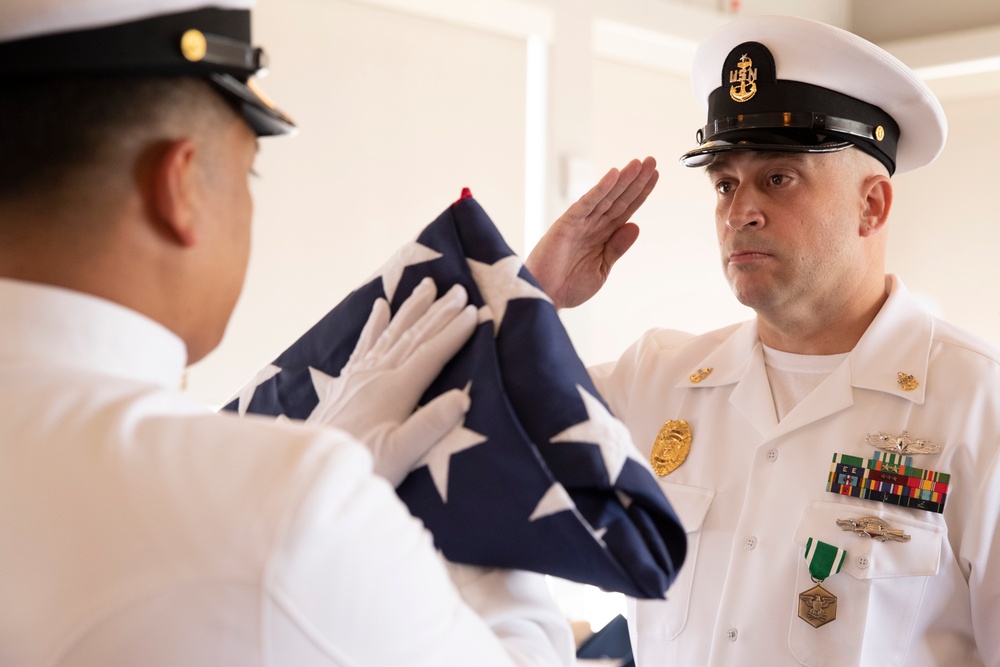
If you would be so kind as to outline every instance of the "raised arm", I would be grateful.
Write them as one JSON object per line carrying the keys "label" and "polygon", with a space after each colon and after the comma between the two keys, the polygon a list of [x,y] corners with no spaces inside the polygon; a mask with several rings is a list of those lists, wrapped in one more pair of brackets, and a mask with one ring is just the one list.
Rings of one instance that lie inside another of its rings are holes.
{"label": "raised arm", "polygon": [[575,307],[592,297],[603,285],[613,265],[634,244],[639,232],[638,226],[629,220],[654,188],[658,178],[655,159],[648,157],[641,161],[634,159],[620,170],[612,169],[589,191],[576,202],[554,223],[528,256],[525,264],[558,308]]}

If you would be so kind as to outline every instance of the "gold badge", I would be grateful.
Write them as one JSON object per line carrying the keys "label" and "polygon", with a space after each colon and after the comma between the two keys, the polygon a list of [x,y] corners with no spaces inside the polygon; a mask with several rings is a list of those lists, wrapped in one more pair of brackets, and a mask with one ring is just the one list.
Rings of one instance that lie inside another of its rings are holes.
{"label": "gold badge", "polygon": [[885,131],[883,126],[880,125],[875,128],[875,136],[876,140],[880,142],[884,139]]}
{"label": "gold badge", "polygon": [[798,616],[816,629],[836,619],[837,605],[837,597],[825,589],[818,583],[815,587],[799,594]]}
{"label": "gold badge", "polygon": [[748,101],[754,96],[757,91],[756,78],[757,80],[757,69],[753,67],[752,60],[745,54],[740,57],[736,70],[730,70],[730,83],[732,84],[730,90],[730,95],[733,100],[740,103]]}
{"label": "gold badge", "polygon": [[668,420],[661,428],[654,443],[650,458],[651,467],[658,476],[666,476],[678,468],[685,460],[690,450],[692,439],[692,434],[689,424],[684,420]]}
{"label": "gold badge", "polygon": [[699,383],[707,377],[713,372],[714,368],[707,368],[703,369],[699,369],[693,373],[689,377],[689,381],[695,384]]}
{"label": "gold badge", "polygon": [[897,372],[897,382],[904,391],[912,391],[918,388],[920,384],[913,375],[901,372]]}

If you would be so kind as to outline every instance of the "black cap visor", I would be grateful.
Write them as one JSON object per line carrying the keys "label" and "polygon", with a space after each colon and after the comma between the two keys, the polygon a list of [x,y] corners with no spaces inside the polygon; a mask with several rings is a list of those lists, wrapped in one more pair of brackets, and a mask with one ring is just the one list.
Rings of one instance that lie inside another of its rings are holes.
{"label": "black cap visor", "polygon": [[705,142],[698,147],[682,155],[680,161],[684,167],[701,167],[709,165],[719,153],[737,150],[770,152],[809,153],[829,153],[843,150],[854,145],[848,141],[828,141],[820,143],[807,144],[772,141],[767,141],[768,136],[761,136],[756,139],[750,138],[744,138],[732,141],[718,140]]}
{"label": "black cap visor", "polygon": [[208,76],[210,82],[223,93],[236,102],[239,110],[247,123],[258,136],[271,136],[295,134],[297,129],[292,120],[276,107],[257,85],[253,79],[244,82],[228,74],[214,73]]}

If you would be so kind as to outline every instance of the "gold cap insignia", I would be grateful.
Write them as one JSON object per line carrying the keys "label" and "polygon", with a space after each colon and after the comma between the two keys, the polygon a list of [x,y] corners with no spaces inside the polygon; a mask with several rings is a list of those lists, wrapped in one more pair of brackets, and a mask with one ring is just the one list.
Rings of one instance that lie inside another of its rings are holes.
{"label": "gold cap insignia", "polygon": [[736,70],[730,70],[729,75],[729,80],[731,84],[730,91],[730,96],[734,101],[742,103],[751,99],[757,91],[757,69],[753,67],[753,61],[744,53],[737,63]]}
{"label": "gold cap insignia", "polygon": [[655,473],[659,476],[666,476],[678,468],[685,460],[690,450],[692,439],[692,434],[689,424],[684,420],[668,420],[661,428],[655,440],[650,457],[650,463]]}
{"label": "gold cap insignia", "polygon": [[713,372],[714,368],[706,368],[702,369],[699,369],[693,373],[689,377],[689,381],[695,384],[699,383],[706,378]]}
{"label": "gold cap insignia", "polygon": [[904,391],[912,391],[918,388],[920,384],[918,380],[912,375],[901,372],[897,372],[897,382]]}

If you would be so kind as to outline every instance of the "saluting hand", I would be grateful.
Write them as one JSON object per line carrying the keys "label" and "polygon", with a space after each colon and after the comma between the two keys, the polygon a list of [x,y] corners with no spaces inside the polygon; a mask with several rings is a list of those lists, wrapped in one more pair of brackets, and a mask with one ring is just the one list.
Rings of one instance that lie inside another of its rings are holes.
{"label": "saluting hand", "polygon": [[573,307],[591,298],[603,285],[613,265],[634,244],[640,228],[628,220],[645,200],[657,182],[656,162],[651,156],[642,161],[633,160],[620,170],[612,169],[589,191],[570,207],[550,228],[534,248],[524,264],[559,309]]}

